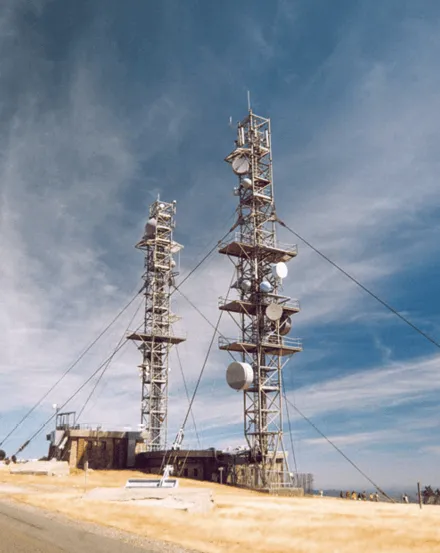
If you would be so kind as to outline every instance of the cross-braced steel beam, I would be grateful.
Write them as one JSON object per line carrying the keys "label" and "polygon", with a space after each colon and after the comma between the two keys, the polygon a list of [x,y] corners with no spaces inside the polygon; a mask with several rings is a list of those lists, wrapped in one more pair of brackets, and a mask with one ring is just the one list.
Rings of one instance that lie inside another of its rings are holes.
{"label": "cross-braced steel beam", "polygon": [[[239,295],[236,300],[220,300],[219,308],[228,312],[235,318],[240,328],[240,336],[236,339],[219,339],[220,349],[239,353],[243,362],[252,366],[253,382],[244,390],[244,432],[254,460],[261,465],[263,484],[274,466],[276,457],[282,450],[283,423],[282,418],[282,379],[281,372],[286,359],[294,353],[302,350],[301,341],[285,338],[287,319],[299,310],[298,301],[290,302],[289,298],[280,295],[281,281],[274,272],[274,265],[289,261],[297,255],[297,246],[278,244],[276,233],[276,218],[272,172],[272,161],[270,120],[256,115],[250,109],[247,117],[238,124],[234,151],[225,158],[240,179],[235,192],[239,200],[237,230],[233,239],[220,245],[219,252],[228,256],[234,263],[237,279],[234,285]],[[282,309],[282,316],[275,321],[267,316],[267,307],[277,303]]]}
{"label": "cross-braced steel beam", "polygon": [[179,319],[171,311],[170,294],[174,279],[177,274],[175,256],[183,247],[173,240],[173,231],[175,224],[176,203],[165,203],[158,199],[150,207],[150,216],[145,228],[144,236],[136,246],[145,256],[143,277],[145,302],[144,322],[142,331],[131,333],[128,338],[136,341],[142,354],[142,362],[139,366],[142,384],[141,409],[141,423],[147,451],[154,451],[166,449],[167,435],[169,357],[172,345],[182,342],[186,338],[174,336],[171,325]]}

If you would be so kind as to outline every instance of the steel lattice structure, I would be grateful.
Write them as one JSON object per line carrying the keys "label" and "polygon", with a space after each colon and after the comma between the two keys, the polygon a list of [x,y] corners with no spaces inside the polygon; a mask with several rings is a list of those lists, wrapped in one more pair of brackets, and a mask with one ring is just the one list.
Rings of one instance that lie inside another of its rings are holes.
{"label": "steel lattice structure", "polygon": [[142,362],[139,367],[142,384],[141,411],[141,421],[147,451],[166,450],[167,436],[169,358],[172,345],[182,342],[185,338],[174,336],[172,326],[179,318],[171,312],[170,294],[174,279],[177,274],[175,261],[172,256],[179,252],[182,246],[173,240],[173,230],[175,226],[176,203],[165,203],[158,199],[150,207],[149,217],[143,238],[136,246],[145,256],[143,277],[145,302],[144,322],[142,332],[133,333],[127,337],[138,342],[138,347],[142,354]]}
{"label": "steel lattice structure", "polygon": [[[246,439],[251,451],[251,460],[262,468],[262,483],[267,483],[276,458],[284,448],[282,442],[283,429],[282,410],[282,368],[291,355],[303,349],[299,339],[284,338],[291,315],[299,311],[299,303],[279,294],[282,281],[273,274],[273,264],[289,261],[297,255],[297,246],[278,244],[276,233],[276,218],[272,172],[271,133],[270,120],[256,115],[250,109],[247,117],[239,123],[235,150],[224,159],[231,164],[240,181],[234,193],[239,197],[237,228],[233,241],[220,244],[219,252],[228,256],[233,262],[236,270],[238,299],[233,300],[220,298],[219,308],[230,313],[241,329],[238,339],[219,338],[220,349],[239,353],[243,362],[252,366],[253,382],[244,392],[244,430]],[[282,307],[283,318],[275,322],[267,317],[266,307],[274,302]],[[260,285],[264,282],[270,283],[271,293],[261,291]]]}

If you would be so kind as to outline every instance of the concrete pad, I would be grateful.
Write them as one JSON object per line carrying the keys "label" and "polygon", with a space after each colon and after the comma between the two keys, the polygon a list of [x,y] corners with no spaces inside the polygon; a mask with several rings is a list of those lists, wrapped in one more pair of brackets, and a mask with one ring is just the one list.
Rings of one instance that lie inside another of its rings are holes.
{"label": "concrete pad", "polygon": [[48,476],[69,476],[70,471],[68,463],[64,461],[30,461],[32,462],[12,464],[9,465],[9,470],[11,474],[47,475]]}
{"label": "concrete pad", "polygon": [[214,501],[211,489],[188,488],[96,488],[85,495],[85,499],[99,501],[124,502],[132,502],[137,505],[160,507],[183,510],[190,512],[208,512],[214,507]]}

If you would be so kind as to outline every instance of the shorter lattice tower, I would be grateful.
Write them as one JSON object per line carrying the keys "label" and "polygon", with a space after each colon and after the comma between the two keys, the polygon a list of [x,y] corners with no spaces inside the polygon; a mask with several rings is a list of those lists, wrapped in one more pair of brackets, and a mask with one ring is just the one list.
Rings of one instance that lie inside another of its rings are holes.
{"label": "shorter lattice tower", "polygon": [[139,366],[142,385],[141,408],[141,423],[147,451],[165,450],[167,445],[168,383],[170,350],[173,345],[183,342],[185,338],[173,335],[172,326],[179,318],[171,312],[171,292],[177,272],[177,264],[174,257],[184,247],[173,240],[173,230],[175,226],[176,202],[166,204],[159,199],[150,206],[149,218],[143,238],[135,247],[143,252],[145,257],[143,274],[145,303],[143,330],[132,333],[127,337],[138,342],[138,347],[142,354],[142,362]]}

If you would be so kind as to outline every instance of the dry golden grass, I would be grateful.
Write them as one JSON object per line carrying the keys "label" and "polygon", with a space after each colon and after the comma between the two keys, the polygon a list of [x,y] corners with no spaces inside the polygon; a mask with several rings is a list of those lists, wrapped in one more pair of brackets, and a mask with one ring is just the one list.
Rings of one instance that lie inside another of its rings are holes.
{"label": "dry golden grass", "polygon": [[[216,505],[212,512],[205,514],[192,514],[164,509],[86,501],[81,498],[84,488],[84,474],[79,471],[67,478],[53,478],[16,475],[0,472],[0,482],[40,491],[11,496],[14,500],[61,513],[69,517],[114,527],[154,539],[164,540],[207,553],[272,553],[370,552],[403,553],[417,551],[423,553],[440,553],[440,531],[438,523],[440,507],[428,506],[421,510],[415,505],[374,503],[322,498],[289,498],[275,497],[213,484],[197,482],[181,479],[181,486],[204,487],[213,489]],[[139,477],[141,473],[107,471],[89,473],[87,489],[99,486],[122,486],[129,477]]]}

